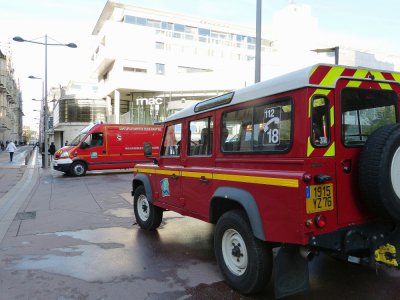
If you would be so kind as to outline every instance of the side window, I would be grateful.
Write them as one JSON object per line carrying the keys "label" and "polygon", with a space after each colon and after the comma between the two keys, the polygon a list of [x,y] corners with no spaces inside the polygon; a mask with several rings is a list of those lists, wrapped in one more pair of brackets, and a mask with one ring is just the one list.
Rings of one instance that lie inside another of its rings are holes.
{"label": "side window", "polygon": [[[272,152],[289,150],[292,140],[292,103],[290,98],[286,98],[281,100],[262,104],[258,106],[227,112],[222,115],[221,144],[223,152]],[[224,135],[227,135],[227,139],[223,140]]]}
{"label": "side window", "polygon": [[93,147],[102,146],[103,144],[103,133],[92,133],[86,138],[84,142],[87,146],[88,147]]}
{"label": "side window", "polygon": [[164,156],[179,156],[180,152],[181,130],[181,124],[175,124],[167,127],[165,131],[164,141],[162,147],[161,155]]}
{"label": "side window", "polygon": [[314,147],[326,147],[330,142],[330,107],[329,102],[327,98],[322,96],[315,96],[312,98],[311,119],[311,133],[310,137],[311,143]]}
{"label": "side window", "polygon": [[342,127],[341,131],[343,144],[348,147],[362,146],[370,135],[377,129],[383,125],[396,123],[398,112],[398,97],[394,90],[378,90],[370,89],[344,88],[341,92],[341,103]]}
{"label": "side window", "polygon": [[188,151],[188,156],[207,155],[211,155],[212,151],[212,147],[213,123],[211,118],[205,118],[189,122],[189,129],[190,127],[189,135],[189,139],[190,143]]}

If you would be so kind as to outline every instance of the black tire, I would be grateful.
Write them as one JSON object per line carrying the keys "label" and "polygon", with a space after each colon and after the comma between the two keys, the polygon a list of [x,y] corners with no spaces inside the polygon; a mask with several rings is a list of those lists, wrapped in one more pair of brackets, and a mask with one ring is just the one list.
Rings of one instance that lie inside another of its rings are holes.
{"label": "black tire", "polygon": [[81,161],[77,161],[72,163],[70,171],[73,176],[78,177],[83,176],[86,174],[87,168],[85,163]]}
{"label": "black tire", "polygon": [[367,140],[360,154],[358,174],[359,176],[359,187],[363,199],[372,212],[375,212],[378,216],[395,220],[400,222],[400,124],[390,124],[377,129]]}
{"label": "black tire", "polygon": [[159,227],[162,221],[163,214],[163,210],[160,208],[155,206],[150,202],[148,200],[143,186],[139,186],[135,191],[134,196],[134,212],[136,220],[138,224],[142,229],[149,230],[154,230]]}
{"label": "black tire", "polygon": [[218,221],[215,229],[214,242],[214,248],[217,261],[225,281],[234,289],[243,294],[257,293],[266,287],[271,277],[272,267],[272,250],[266,243],[259,240],[255,237],[251,229],[247,216],[240,210],[235,210],[225,213]]}

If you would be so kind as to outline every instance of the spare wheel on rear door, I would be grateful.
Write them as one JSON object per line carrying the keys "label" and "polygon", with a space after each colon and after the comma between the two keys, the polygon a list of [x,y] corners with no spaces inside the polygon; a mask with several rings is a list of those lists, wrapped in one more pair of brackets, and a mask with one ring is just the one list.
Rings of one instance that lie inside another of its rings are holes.
{"label": "spare wheel on rear door", "polygon": [[380,127],[367,140],[360,154],[359,167],[359,185],[363,199],[372,211],[385,218],[390,218],[400,222],[400,124],[391,124]]}

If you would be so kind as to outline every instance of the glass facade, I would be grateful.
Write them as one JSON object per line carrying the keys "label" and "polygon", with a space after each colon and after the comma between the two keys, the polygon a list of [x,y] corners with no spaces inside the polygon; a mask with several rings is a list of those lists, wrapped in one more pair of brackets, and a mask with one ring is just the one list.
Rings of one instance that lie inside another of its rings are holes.
{"label": "glass facade", "polygon": [[120,119],[120,123],[147,124],[151,124],[164,121],[169,116],[194,103],[226,93],[227,91],[220,90],[222,91],[206,91],[198,92],[200,91],[187,92],[189,91],[181,92],[134,92],[129,95],[131,99],[129,100],[120,100],[120,111],[121,115]]}
{"label": "glass facade", "polygon": [[106,100],[80,99],[61,99],[58,104],[59,104],[59,115],[58,113],[60,123],[82,122],[106,121]]}

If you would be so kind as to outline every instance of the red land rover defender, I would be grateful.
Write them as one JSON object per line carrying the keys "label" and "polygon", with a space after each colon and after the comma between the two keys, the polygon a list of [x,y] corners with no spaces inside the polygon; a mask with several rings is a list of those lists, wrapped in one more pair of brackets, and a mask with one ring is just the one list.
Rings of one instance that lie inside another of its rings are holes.
{"label": "red land rover defender", "polygon": [[399,115],[400,73],[330,65],[317,65],[204,101],[181,111],[166,120],[159,158],[152,163],[135,165],[133,182],[134,210],[139,227],[152,231],[160,225],[164,210],[170,210],[215,224],[214,246],[216,258],[226,282],[233,288],[245,294],[259,291],[267,285],[273,271],[276,298],[280,298],[309,288],[308,261],[314,254],[322,251],[352,262],[363,264],[380,263],[398,268],[400,260],[400,132]]}

